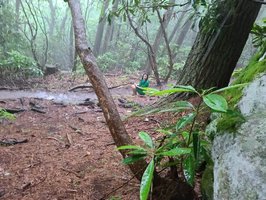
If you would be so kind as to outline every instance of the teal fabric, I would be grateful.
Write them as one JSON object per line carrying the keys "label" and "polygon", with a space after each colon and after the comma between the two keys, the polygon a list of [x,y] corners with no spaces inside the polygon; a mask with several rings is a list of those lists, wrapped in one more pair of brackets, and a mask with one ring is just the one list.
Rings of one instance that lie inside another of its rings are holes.
{"label": "teal fabric", "polygon": [[[138,86],[136,89],[137,93],[141,95],[145,95],[145,93],[143,89],[142,89],[143,88],[148,87],[149,87],[149,81],[147,80],[140,80],[139,84],[136,86]],[[141,88],[138,87],[141,87],[143,87]]]}

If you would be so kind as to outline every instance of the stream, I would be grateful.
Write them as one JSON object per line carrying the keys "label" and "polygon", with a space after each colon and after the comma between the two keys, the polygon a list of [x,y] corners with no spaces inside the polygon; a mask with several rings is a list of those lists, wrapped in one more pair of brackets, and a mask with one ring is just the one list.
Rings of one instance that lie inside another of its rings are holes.
{"label": "stream", "polygon": [[[36,90],[38,91],[24,90],[4,90],[0,91],[0,100],[14,99],[25,98],[37,98],[49,100],[53,101],[57,103],[72,104],[78,104],[84,102],[85,99],[96,100],[97,98],[96,94],[92,91],[93,92],[55,92]],[[110,90],[113,97],[114,96],[127,96],[131,94],[131,90],[126,88],[117,88]]]}

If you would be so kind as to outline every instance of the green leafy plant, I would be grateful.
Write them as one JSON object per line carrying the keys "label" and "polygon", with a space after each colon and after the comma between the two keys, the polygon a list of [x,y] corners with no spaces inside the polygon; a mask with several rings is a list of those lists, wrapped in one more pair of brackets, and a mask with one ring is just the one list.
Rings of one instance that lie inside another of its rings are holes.
{"label": "green leafy plant", "polygon": [[[222,96],[217,93],[219,93],[226,90],[238,87],[242,87],[247,84],[239,84],[213,91],[213,88],[200,92],[191,86],[184,86],[180,85],[172,88],[160,91],[160,90],[149,88],[146,89],[146,93],[155,96],[162,96],[182,92],[187,92],[195,94],[199,97],[200,101],[196,107],[187,101],[182,101],[176,102],[174,108],[163,110],[167,112],[172,111],[177,112],[186,110],[186,114],[180,118],[178,120],[175,125],[170,128],[166,128],[159,131],[163,134],[163,138],[156,141],[153,140],[147,132],[139,132],[139,138],[144,142],[144,146],[123,146],[117,148],[120,150],[128,150],[128,156],[122,162],[126,164],[130,164],[143,159],[146,159],[149,163],[142,177],[140,189],[140,200],[147,200],[151,189],[156,167],[168,167],[177,169],[177,166],[179,166],[187,183],[193,186],[195,178],[196,171],[203,161],[210,160],[209,151],[209,143],[203,131],[201,131],[198,123],[199,117],[202,110],[208,108],[213,112],[226,113],[232,113],[232,111],[228,109],[228,105],[226,99]],[[168,158],[169,162],[165,162]]]}
{"label": "green leafy plant", "polygon": [[0,119],[5,119],[14,120],[15,118],[16,117],[12,114],[6,111],[5,109],[1,108],[0,109]]}
{"label": "green leafy plant", "polygon": [[29,57],[24,55],[17,51],[13,50],[9,52],[7,52],[8,56],[4,59],[0,61],[0,70],[1,76],[11,76],[11,75],[20,77],[39,76],[43,75],[42,71],[39,69],[37,67],[34,61]]}
{"label": "green leafy plant", "polygon": [[262,21],[262,25],[256,24],[256,23],[254,24],[251,32],[254,36],[252,41],[255,47],[266,48],[266,19],[265,17]]}

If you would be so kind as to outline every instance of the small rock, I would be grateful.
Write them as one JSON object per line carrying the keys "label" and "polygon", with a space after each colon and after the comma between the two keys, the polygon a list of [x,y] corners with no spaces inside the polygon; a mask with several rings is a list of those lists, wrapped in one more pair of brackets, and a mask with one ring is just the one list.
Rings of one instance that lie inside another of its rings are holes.
{"label": "small rock", "polygon": [[146,118],[145,117],[144,122],[149,122],[149,120],[150,119]]}

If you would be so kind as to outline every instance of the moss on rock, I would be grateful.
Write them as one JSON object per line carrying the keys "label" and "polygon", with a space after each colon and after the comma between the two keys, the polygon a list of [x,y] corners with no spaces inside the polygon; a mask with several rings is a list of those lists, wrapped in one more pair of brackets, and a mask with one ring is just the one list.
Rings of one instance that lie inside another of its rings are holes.
{"label": "moss on rock", "polygon": [[217,131],[220,132],[228,131],[231,132],[235,132],[240,125],[245,122],[245,119],[240,112],[236,111],[232,112],[234,113],[224,114],[222,115],[220,119],[218,119],[217,126]]}
{"label": "moss on rock", "polygon": [[[264,59],[260,61],[259,60],[262,55],[262,52],[259,52],[252,57],[247,67],[241,71],[236,79],[232,84],[233,85],[237,84],[248,83],[252,81],[260,74],[266,72],[266,59]],[[235,88],[224,92],[224,95],[227,99],[230,107],[233,108],[234,108],[241,98],[243,94],[242,92],[244,88],[240,87],[239,88]]]}
{"label": "moss on rock", "polygon": [[[239,113],[241,112],[236,111],[236,107],[243,95],[243,87],[238,87],[240,88],[235,88],[228,90],[224,92],[223,96],[225,96],[229,104],[229,108],[234,111],[235,114],[223,114],[219,120],[218,119],[217,128],[218,132],[222,132],[226,131],[233,132],[244,122],[245,122],[244,117]],[[247,67],[241,71],[236,79],[233,83],[232,85],[252,82],[259,74],[266,72],[266,59],[264,59],[260,61],[259,60],[263,53],[261,52],[258,53],[252,57]]]}

